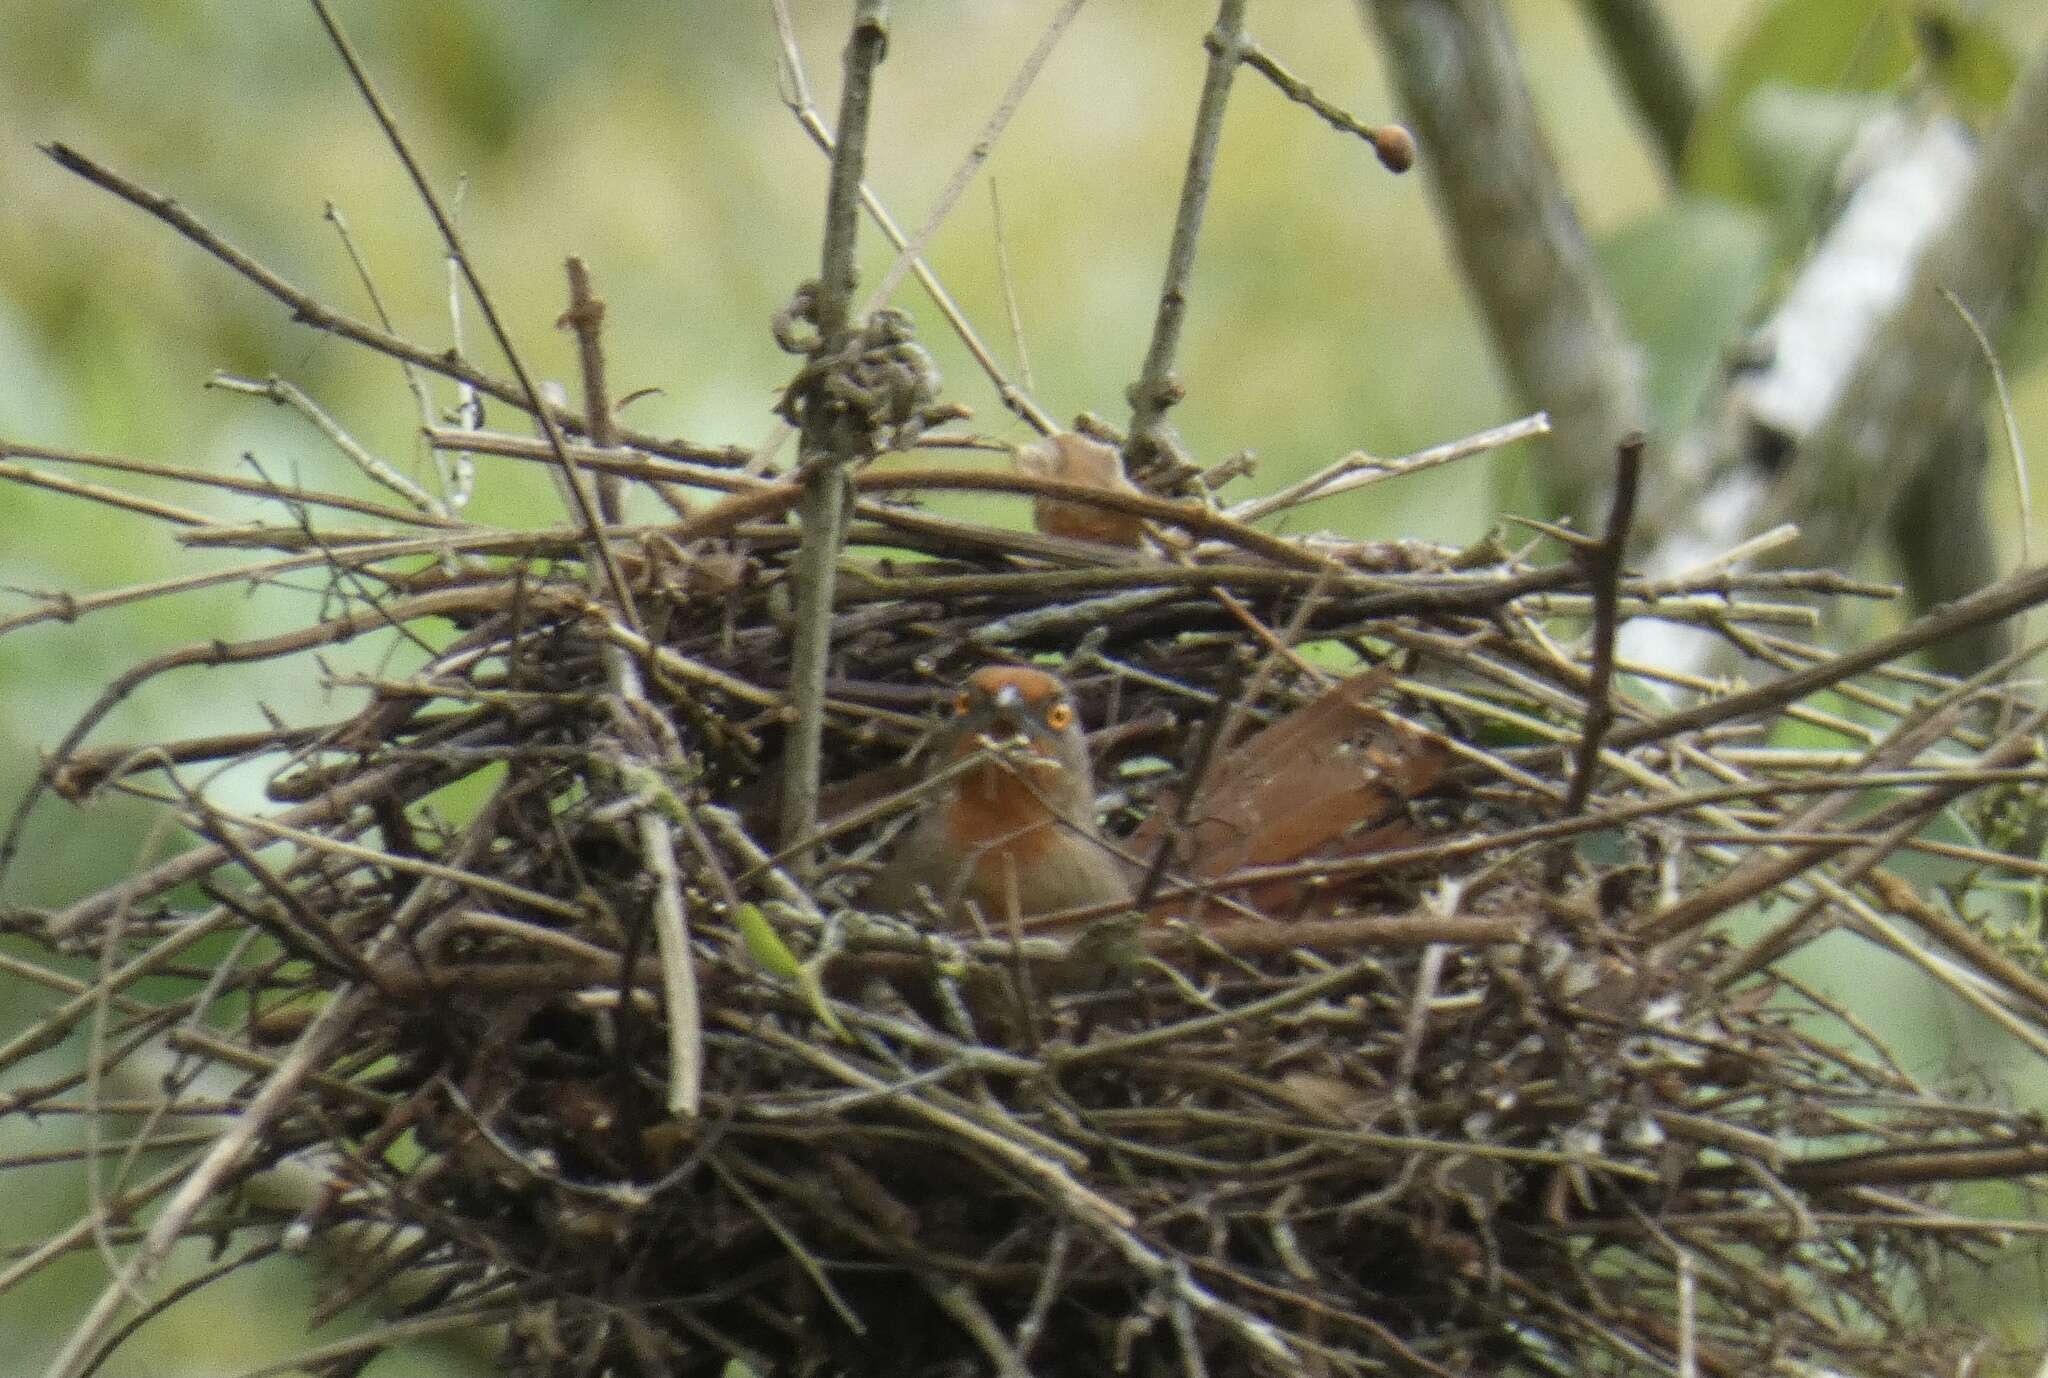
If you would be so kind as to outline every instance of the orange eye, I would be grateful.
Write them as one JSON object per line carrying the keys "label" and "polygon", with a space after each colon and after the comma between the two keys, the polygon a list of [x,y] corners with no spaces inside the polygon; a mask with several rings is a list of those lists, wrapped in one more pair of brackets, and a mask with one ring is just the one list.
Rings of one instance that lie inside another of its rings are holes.
{"label": "orange eye", "polygon": [[971,701],[968,694],[964,692],[956,695],[953,701],[953,711],[956,716],[964,716],[970,711]]}
{"label": "orange eye", "polygon": [[1074,723],[1075,715],[1072,706],[1064,701],[1058,701],[1049,706],[1044,713],[1044,721],[1047,727],[1054,731],[1064,731]]}

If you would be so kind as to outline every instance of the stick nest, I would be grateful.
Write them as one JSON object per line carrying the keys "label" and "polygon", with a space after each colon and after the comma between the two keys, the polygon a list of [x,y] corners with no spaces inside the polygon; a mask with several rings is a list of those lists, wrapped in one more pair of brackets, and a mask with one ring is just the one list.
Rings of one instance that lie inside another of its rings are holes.
{"label": "stick nest", "polygon": [[[1935,1323],[1946,1263],[2004,1237],[1939,1207],[1941,1183],[2039,1169],[2039,1125],[1931,1090],[1848,1014],[1782,972],[1785,959],[1841,924],[1893,946],[1901,915],[1966,946],[1928,969],[2015,1018],[2038,1018],[2032,987],[1943,907],[1886,870],[1924,818],[1999,781],[1970,771],[2028,756],[2025,740],[1974,724],[1956,687],[1899,669],[1835,676],[1860,725],[1732,689],[1681,713],[1596,684],[1572,638],[1595,588],[1585,561],[1261,535],[1206,503],[1183,503],[1170,558],[945,520],[876,497],[925,479],[865,474],[834,616],[825,757],[828,783],[872,777],[913,747],[947,686],[992,660],[1056,664],[1094,727],[1110,833],[1125,838],[1212,753],[1322,692],[1328,666],[1365,657],[1389,667],[1372,711],[1442,756],[1393,807],[1385,843],[1315,869],[1274,913],[1239,874],[1211,884],[1203,920],[961,932],[857,906],[902,811],[873,810],[819,844],[808,880],[778,862],[759,791],[785,732],[792,485],[762,483],[614,546],[633,614],[595,592],[570,534],[425,563],[330,539],[334,561],[383,585],[296,639],[310,647],[394,625],[420,635],[418,668],[380,681],[350,720],[229,740],[62,752],[45,778],[71,797],[178,776],[201,760],[269,756],[274,812],[247,816],[180,793],[193,849],[57,913],[16,917],[49,945],[103,951],[110,976],[45,1027],[53,1039],[97,1009],[94,1076],[115,1080],[164,1043],[181,1055],[167,1104],[254,1130],[196,1218],[231,1269],[282,1247],[346,1251],[318,1318],[375,1292],[403,1321],[322,1350],[314,1371],[342,1373],[424,1325],[500,1325],[505,1373],[861,1374],[1674,1373],[1683,1352],[1707,1374],[1948,1372],[1973,1341]],[[1822,680],[1835,665],[1784,635],[1784,589],[1849,586],[1823,576],[1704,574],[1692,581],[1618,580],[1616,608],[1682,620]],[[637,483],[735,485],[709,466],[590,453]],[[1841,735],[1841,752],[1774,751],[1766,735],[1787,712]],[[1584,807],[1568,808],[1588,715],[1616,718]],[[947,485],[1029,492],[1022,479],[951,471]],[[656,923],[668,902],[688,936],[665,953]],[[294,1198],[276,1184],[310,1164],[315,1183]]]}
{"label": "stick nest", "polygon": [[[1950,1269],[2026,1227],[1949,1213],[1941,1189],[2048,1169],[2040,1124],[1927,1086],[1865,1024],[1793,974],[1812,947],[1861,939],[2047,1054],[2048,991],[2013,938],[2039,875],[2039,708],[1901,668],[1913,648],[2042,602],[2042,574],[2022,576],[1864,651],[1833,658],[1797,639],[1816,598],[1874,592],[1825,573],[1736,574],[1734,558],[1663,582],[1625,575],[1619,541],[1564,537],[1565,557],[1273,535],[1260,521],[1317,498],[1504,442],[1481,437],[1392,463],[1357,455],[1279,493],[1231,507],[1171,440],[1172,357],[1232,68],[1252,58],[1240,4],[1221,7],[1155,333],[1112,464],[1055,437],[1025,473],[867,463],[959,418],[904,315],[851,306],[867,100],[887,32],[870,5],[851,30],[836,141],[825,137],[788,44],[785,99],[833,162],[821,276],[774,320],[778,341],[804,357],[782,398],[800,463],[636,434],[615,423],[587,272],[569,264],[585,412],[308,298],[179,205],[60,145],[52,158],[161,221],[311,325],[454,382],[463,428],[428,427],[437,454],[551,463],[574,497],[558,530],[498,531],[386,466],[289,383],[216,380],[295,409],[403,506],[180,471],[158,475],[286,500],[294,520],[245,528],[10,464],[5,474],[178,525],[191,545],[270,552],[238,577],[331,574],[319,621],[257,642],[189,646],[124,672],[45,763],[36,795],[139,794],[170,807],[191,845],[59,910],[9,914],[61,1002],[0,1049],[0,1071],[81,1033],[82,1068],[11,1093],[12,1110],[83,1116],[107,1169],[89,1213],[0,1273],[5,1288],[75,1249],[133,1247],[52,1372],[85,1374],[127,1336],[114,1319],[189,1236],[214,1244],[208,1268],[145,1305],[140,1320],[284,1249],[337,1261],[313,1321],[375,1298],[394,1318],[298,1357],[297,1368],[339,1377],[425,1334],[484,1332],[504,1373],[916,1378],[1137,1375],[1900,1375],[1964,1372],[1982,1346],[1941,1323]],[[1144,911],[965,929],[860,906],[909,802],[884,786],[962,676],[999,661],[1057,668],[1090,722],[1111,837],[1162,838]],[[1358,778],[1329,793],[1333,846],[1219,870],[1184,848],[1235,751],[1363,663],[1377,666]],[[391,650],[353,717],[205,740],[86,746],[113,706],[172,671],[314,653],[366,637]],[[1689,624],[1777,678],[1759,687],[1614,671],[1614,628],[1632,616]],[[1035,500],[1039,533],[942,518],[904,501],[940,489]],[[238,811],[197,782],[223,762],[262,770],[272,808]],[[807,819],[814,729],[832,824],[784,852],[773,818]],[[59,600],[9,624],[73,618],[177,585]],[[398,151],[404,142],[324,6],[315,9]],[[476,428],[484,401],[540,423],[548,443]],[[457,232],[409,153],[404,162],[480,302]],[[9,457],[149,472],[144,463],[10,445]],[[1043,436],[1055,427],[990,365],[1004,402]],[[1394,167],[1414,142],[1350,121]],[[766,798],[787,746],[798,789]]]}

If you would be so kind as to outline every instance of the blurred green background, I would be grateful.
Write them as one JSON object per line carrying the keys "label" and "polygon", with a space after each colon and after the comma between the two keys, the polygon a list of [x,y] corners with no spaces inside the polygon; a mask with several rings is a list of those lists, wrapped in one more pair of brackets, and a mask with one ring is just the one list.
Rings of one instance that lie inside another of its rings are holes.
{"label": "blurred green background", "polygon": [[[293,414],[203,385],[215,369],[292,380],[395,466],[426,476],[416,411],[396,364],[291,323],[279,307],[155,222],[60,170],[33,146],[62,140],[182,203],[244,250],[349,313],[371,314],[324,207],[344,215],[402,335],[440,348],[450,342],[446,274],[432,227],[310,12],[296,5],[94,2],[10,7],[0,31],[0,436],[238,473],[381,497]],[[756,443],[792,363],[769,339],[768,316],[815,267],[826,165],[777,100],[773,27],[763,3],[343,2],[336,7],[441,193],[461,197],[466,244],[531,369],[571,382],[571,343],[558,329],[565,254],[586,257],[606,298],[614,390],[660,389],[627,413],[637,428],[711,443]],[[1180,364],[1190,397],[1174,418],[1202,460],[1253,448],[1261,468],[1240,494],[1275,486],[1354,448],[1395,455],[1516,416],[1438,235],[1420,174],[1402,178],[1244,72],[1223,148]],[[1037,398],[1056,417],[1090,409],[1119,424],[1150,328],[1213,6],[1193,0],[1096,0],[1068,34],[991,160]],[[897,0],[870,160],[869,181],[904,225],[919,224],[1054,8],[1050,0]],[[322,588],[311,578],[251,595],[233,587],[0,636],[0,800],[17,798],[37,758],[121,668],[196,638],[257,636],[315,615]],[[1568,0],[1509,0],[1538,104],[1590,233],[1627,244],[1670,197]],[[164,526],[52,494],[0,486],[0,618],[33,606],[32,591],[92,591],[235,563],[178,547]],[[122,707],[93,740],[146,740],[342,716],[351,702],[301,662],[177,674]],[[223,1373],[291,1350],[311,1280],[279,1265],[151,1324],[108,1373]],[[1374,488],[1301,518],[1357,536],[1411,536],[1464,544],[1488,531],[1501,466],[1528,462],[1528,450]],[[1381,69],[1352,0],[1261,0],[1253,30],[1270,52],[1363,120],[1393,118]],[[46,813],[6,900],[49,903],[108,883],[150,846],[144,810],[113,802],[76,819]],[[927,257],[1013,371],[988,191],[977,185],[931,243]],[[47,1353],[101,1270],[82,1260],[0,1301],[0,1331],[25,1372]],[[914,284],[901,291],[958,398],[991,435],[1023,437]],[[552,491],[537,469],[482,462],[472,517],[515,526],[560,520]],[[1702,73],[1711,73],[1770,4],[1669,0]],[[848,3],[792,0],[813,93],[830,122]],[[72,1170],[57,1167],[37,1201],[12,1176],[0,1242],[29,1238],[73,1217],[85,1198]],[[283,511],[186,487],[67,471],[220,515],[281,520]],[[2010,0],[1971,11],[2021,53],[2048,36],[2038,0]],[[2020,432],[2035,453],[2048,449],[2048,377],[2017,379]],[[1669,317],[1682,289],[1636,260],[1631,314]],[[1934,1070],[1964,1028],[1946,1011],[1914,1005]],[[468,1371],[445,1352],[383,1363],[372,1373]],[[494,374],[507,374],[470,311],[469,351]],[[374,668],[374,650],[330,652],[329,668]],[[58,1048],[25,1073],[52,1077],[76,1051]],[[37,1009],[54,997],[16,985],[8,1008]],[[868,282],[890,257],[864,227]],[[228,802],[255,802],[254,778],[229,783]],[[987,515],[1022,523],[1022,504]]]}

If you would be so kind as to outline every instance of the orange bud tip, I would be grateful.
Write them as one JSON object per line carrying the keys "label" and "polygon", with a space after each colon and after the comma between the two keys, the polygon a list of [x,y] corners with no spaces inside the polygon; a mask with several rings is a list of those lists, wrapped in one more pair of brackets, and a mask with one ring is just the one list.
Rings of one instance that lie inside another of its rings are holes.
{"label": "orange bud tip", "polygon": [[1397,174],[1406,172],[1413,166],[1416,156],[1416,146],[1413,134],[1400,124],[1388,124],[1379,127],[1374,134],[1374,144],[1379,161],[1390,171]]}

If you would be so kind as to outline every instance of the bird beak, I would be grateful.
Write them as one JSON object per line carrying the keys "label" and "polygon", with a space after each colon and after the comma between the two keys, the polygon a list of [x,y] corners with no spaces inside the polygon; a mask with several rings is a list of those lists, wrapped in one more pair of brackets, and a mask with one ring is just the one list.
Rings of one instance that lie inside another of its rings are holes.
{"label": "bird beak", "polygon": [[1014,686],[1004,685],[990,698],[992,729],[1004,730],[999,736],[996,730],[986,730],[976,734],[976,744],[997,754],[1009,764],[1025,763],[1035,768],[1065,769],[1060,761],[1039,751],[1027,724],[1029,709]]}

